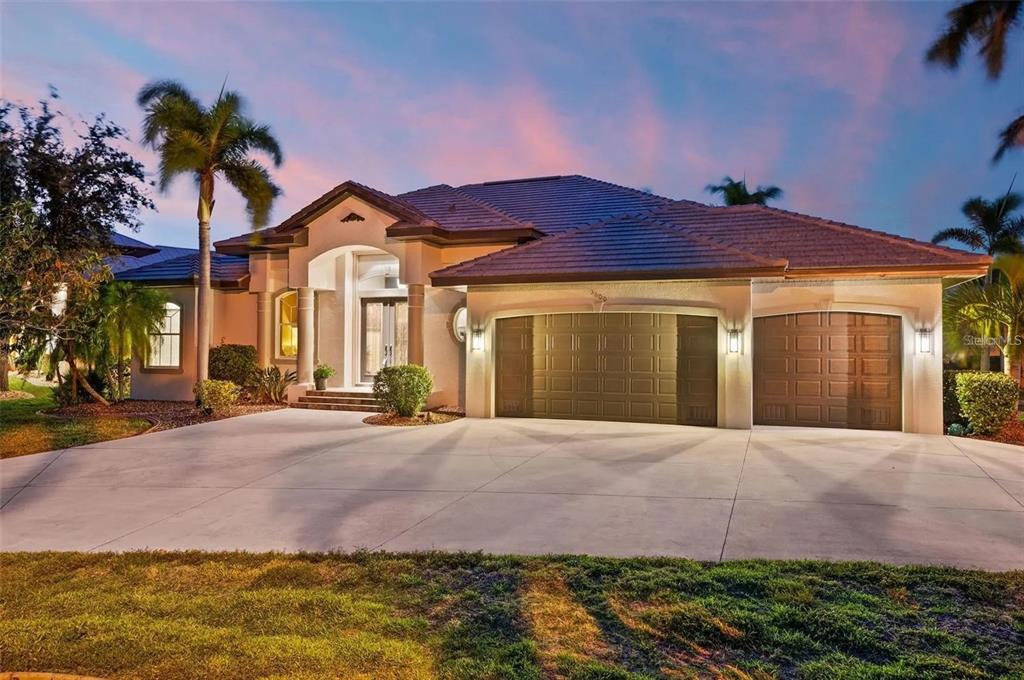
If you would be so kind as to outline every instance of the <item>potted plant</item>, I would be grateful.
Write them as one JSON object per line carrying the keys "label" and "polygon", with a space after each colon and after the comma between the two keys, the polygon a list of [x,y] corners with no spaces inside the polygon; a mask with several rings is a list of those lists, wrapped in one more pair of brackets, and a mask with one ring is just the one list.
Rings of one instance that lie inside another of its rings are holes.
{"label": "potted plant", "polygon": [[335,371],[330,365],[320,364],[316,366],[313,374],[316,390],[321,391],[326,389],[326,380],[336,374]]}

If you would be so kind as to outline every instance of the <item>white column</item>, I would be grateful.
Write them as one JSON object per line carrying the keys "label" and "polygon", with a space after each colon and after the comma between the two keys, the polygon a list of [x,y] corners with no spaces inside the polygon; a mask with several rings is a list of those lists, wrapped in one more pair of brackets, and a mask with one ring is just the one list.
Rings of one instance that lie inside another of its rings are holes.
{"label": "white column", "polygon": [[269,292],[257,292],[257,344],[258,364],[261,369],[271,366],[273,354],[273,315],[271,305],[271,296]]}
{"label": "white column", "polygon": [[298,288],[298,340],[297,373],[298,384],[303,385],[311,384],[313,380],[315,346],[314,327],[314,292],[313,288]]}

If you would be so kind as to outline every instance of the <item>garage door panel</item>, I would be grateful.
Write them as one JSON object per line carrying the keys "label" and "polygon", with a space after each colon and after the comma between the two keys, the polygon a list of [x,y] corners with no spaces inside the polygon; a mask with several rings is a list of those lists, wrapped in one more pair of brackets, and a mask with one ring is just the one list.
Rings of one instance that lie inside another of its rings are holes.
{"label": "garage door panel", "polygon": [[901,323],[898,317],[848,312],[816,312],[754,319],[754,423],[762,424],[881,429],[899,429],[901,425]]}
{"label": "garage door panel", "polygon": [[[716,425],[718,321],[714,318],[648,313],[600,313],[596,314],[556,314],[498,320],[496,333],[497,413],[501,415],[691,423]],[[503,379],[504,371],[516,374],[515,379]]]}

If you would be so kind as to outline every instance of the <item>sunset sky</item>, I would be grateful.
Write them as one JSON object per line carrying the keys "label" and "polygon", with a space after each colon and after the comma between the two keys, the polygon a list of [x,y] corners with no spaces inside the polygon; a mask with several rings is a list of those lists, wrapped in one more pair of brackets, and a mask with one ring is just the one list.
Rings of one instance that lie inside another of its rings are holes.
{"label": "sunset sky", "polygon": [[[277,222],[349,177],[393,194],[427,185],[553,174],[585,174],[673,197],[714,202],[702,187],[726,174],[781,186],[787,193],[777,206],[925,239],[940,228],[961,223],[959,205],[972,194],[993,197],[1005,192],[1015,171],[1024,170],[1024,152],[1010,153],[998,167],[990,164],[998,133],[1024,106],[1024,32],[1012,38],[1009,62],[1000,82],[988,82],[973,54],[955,74],[924,65],[923,54],[952,3],[626,3],[498,4],[100,3],[3,3],[1,88],[4,98],[30,103],[44,95],[50,83],[60,89],[64,110],[88,117],[103,111],[137,137],[141,115],[133,100],[141,84],[156,78],[178,78],[208,102],[224,82],[247,97],[253,118],[270,124],[283,146],[287,162],[274,174],[284,193],[273,214]],[[195,186],[183,178],[156,205],[139,237],[151,243],[195,246]],[[213,224],[215,240],[247,230],[242,202],[221,184]],[[153,154],[132,147],[153,171]],[[1024,171],[1016,186],[1024,192]]]}

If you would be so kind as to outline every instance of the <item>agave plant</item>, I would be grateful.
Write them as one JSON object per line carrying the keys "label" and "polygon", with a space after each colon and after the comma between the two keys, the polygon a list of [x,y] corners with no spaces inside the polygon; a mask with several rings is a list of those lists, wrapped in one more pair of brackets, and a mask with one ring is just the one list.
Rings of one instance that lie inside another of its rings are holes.
{"label": "agave plant", "polygon": [[266,403],[282,403],[286,400],[288,387],[297,382],[296,372],[292,369],[283,373],[278,367],[272,366],[261,370],[256,373],[253,382],[253,387],[258,401]]}

